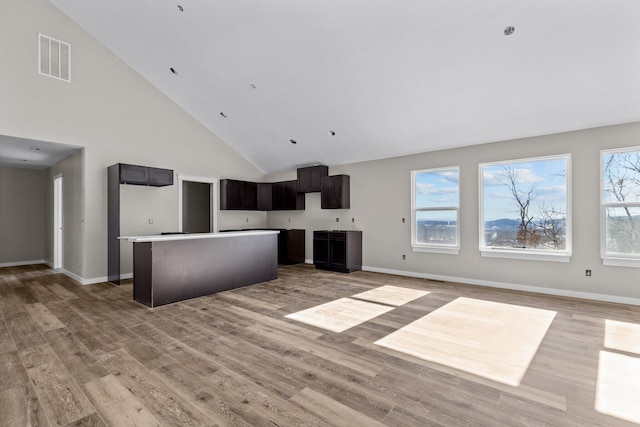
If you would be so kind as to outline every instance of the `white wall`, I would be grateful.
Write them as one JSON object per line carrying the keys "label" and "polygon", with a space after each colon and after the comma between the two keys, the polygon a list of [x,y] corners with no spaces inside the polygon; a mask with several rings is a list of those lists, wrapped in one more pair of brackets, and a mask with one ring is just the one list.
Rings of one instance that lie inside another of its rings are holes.
{"label": "white wall", "polygon": [[[435,278],[458,278],[471,283],[504,284],[528,286],[544,290],[554,289],[576,293],[587,293],[639,299],[638,270],[633,268],[603,266],[600,257],[599,161],[600,150],[614,148],[640,145],[640,123],[629,124],[441,151],[383,160],[330,167],[329,174],[345,173],[351,176],[351,210],[320,210],[319,194],[307,194],[305,212],[271,212],[268,217],[269,227],[306,228],[306,259],[312,259],[312,231],[320,229],[351,228],[351,218],[355,218],[356,227],[363,230],[363,265],[373,268],[413,273]],[[479,223],[478,182],[478,163],[551,155],[566,153],[572,154],[573,256],[569,264],[562,263],[490,258],[481,257],[478,247]],[[461,250],[459,255],[449,255],[412,252],[410,245],[411,170],[449,166],[459,165],[461,169]],[[266,177],[271,181],[295,179],[294,172]],[[585,269],[592,269],[592,277],[585,277]],[[340,218],[340,223],[335,223],[335,217]],[[403,253],[408,257],[402,261]]]}
{"label": "white wall", "polygon": [[[83,256],[79,263],[69,267],[72,273],[88,281],[104,279],[107,273],[107,226],[106,167],[120,162],[167,168],[186,175],[216,178],[240,178],[259,181],[265,176],[255,167],[161,93],[94,39],[45,0],[3,0],[0,16],[0,50],[3,64],[0,73],[0,134],[25,138],[70,144],[84,147],[84,208],[77,237]],[[147,218],[154,216],[154,230],[177,230],[178,191],[175,185],[165,189],[123,187],[124,230],[133,234],[144,234],[151,230]],[[37,32],[71,43],[72,67],[70,83],[39,75],[37,71]],[[262,227],[266,226],[266,214],[261,212],[245,213],[221,212],[219,216],[219,228]]]}
{"label": "white wall", "polygon": [[18,264],[45,260],[45,189],[46,171],[7,167],[0,167],[0,265]]}
{"label": "white wall", "polygon": [[62,175],[63,179],[62,200],[63,222],[63,269],[70,272],[81,271],[85,261],[84,240],[84,213],[85,209],[84,198],[84,173],[85,169],[84,160],[84,150],[80,150],[46,170],[47,176],[44,185],[47,195],[45,239],[46,243],[46,260],[53,265],[53,226],[54,222],[53,213],[53,197],[54,177]]}

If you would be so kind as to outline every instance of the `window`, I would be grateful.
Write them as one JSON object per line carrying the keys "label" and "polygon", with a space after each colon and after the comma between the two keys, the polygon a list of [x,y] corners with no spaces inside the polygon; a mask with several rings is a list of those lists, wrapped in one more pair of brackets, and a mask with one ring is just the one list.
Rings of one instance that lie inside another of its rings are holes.
{"label": "window", "polygon": [[601,203],[602,209],[601,242],[601,254],[605,265],[633,266],[640,267],[640,147],[630,148],[630,149],[605,151],[601,152],[602,164]]}
{"label": "window", "polygon": [[571,253],[570,194],[570,155],[556,156],[480,164],[479,169],[480,195],[480,248],[482,256],[486,256],[569,262]]}
{"label": "window", "polygon": [[414,251],[425,252],[448,253],[459,254],[459,167],[448,167],[444,168],[412,171],[412,246]]}
{"label": "window", "polygon": [[39,60],[38,65],[40,74],[46,75],[64,81],[70,82],[70,71],[71,49],[70,44],[64,42],[42,34],[38,34],[38,42]]}

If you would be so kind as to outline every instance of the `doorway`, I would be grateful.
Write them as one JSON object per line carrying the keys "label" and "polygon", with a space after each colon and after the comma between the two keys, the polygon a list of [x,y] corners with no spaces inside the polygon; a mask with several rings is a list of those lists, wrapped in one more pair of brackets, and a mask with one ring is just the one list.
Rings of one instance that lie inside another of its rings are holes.
{"label": "doorway", "polygon": [[63,175],[54,176],[53,207],[53,269],[63,269]]}
{"label": "doorway", "polygon": [[178,175],[178,181],[179,203],[179,231],[189,233],[204,233],[217,232],[217,179],[183,176]]}

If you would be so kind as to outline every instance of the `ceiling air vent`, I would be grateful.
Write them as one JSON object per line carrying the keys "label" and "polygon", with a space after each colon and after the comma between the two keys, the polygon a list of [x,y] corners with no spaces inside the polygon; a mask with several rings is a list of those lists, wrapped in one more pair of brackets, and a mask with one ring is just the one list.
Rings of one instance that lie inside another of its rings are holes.
{"label": "ceiling air vent", "polygon": [[69,82],[70,80],[70,64],[71,48],[70,44],[61,41],[42,34],[38,34],[39,68],[39,73],[48,76]]}

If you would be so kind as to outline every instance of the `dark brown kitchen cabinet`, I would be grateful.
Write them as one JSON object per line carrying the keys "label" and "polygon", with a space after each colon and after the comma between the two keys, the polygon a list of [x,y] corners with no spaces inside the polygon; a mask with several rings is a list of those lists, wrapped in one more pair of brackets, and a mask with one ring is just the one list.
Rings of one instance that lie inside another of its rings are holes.
{"label": "dark brown kitchen cabinet", "polygon": [[314,231],[313,249],[314,248],[313,257],[315,268],[348,273],[362,269],[362,232],[358,230],[350,230],[348,231]]}
{"label": "dark brown kitchen cabinet", "polygon": [[321,209],[350,209],[350,179],[349,175],[334,175],[321,178]]}
{"label": "dark brown kitchen cabinet", "polygon": [[173,170],[120,163],[117,163],[107,167],[107,265],[108,281],[116,284],[120,284],[120,242],[118,238],[120,237],[120,184],[125,184],[146,186],[153,187],[161,187],[173,185]]}
{"label": "dark brown kitchen cabinet", "polygon": [[149,167],[149,186],[166,186],[173,185],[173,170],[157,168]]}
{"label": "dark brown kitchen cabinet", "polygon": [[328,176],[328,167],[323,165],[317,165],[319,166],[307,167],[297,169],[297,192],[302,193],[321,192],[321,181],[322,177]]}
{"label": "dark brown kitchen cabinet", "polygon": [[257,183],[257,209],[263,211],[271,211],[273,208],[273,187],[272,183]]}
{"label": "dark brown kitchen cabinet", "polygon": [[304,193],[297,193],[297,183],[294,179],[293,181],[288,181],[272,183],[272,210],[305,210],[305,202]]}
{"label": "dark brown kitchen cabinet", "polygon": [[280,232],[278,236],[278,262],[281,264],[296,264],[305,262],[305,229],[276,229]]}
{"label": "dark brown kitchen cabinet", "polygon": [[224,179],[220,181],[220,210],[257,210],[257,184],[253,182],[242,181],[238,180]]}
{"label": "dark brown kitchen cabinet", "polygon": [[153,186],[160,187],[173,185],[173,170],[127,164],[117,164],[119,176],[119,183],[123,184]]}

